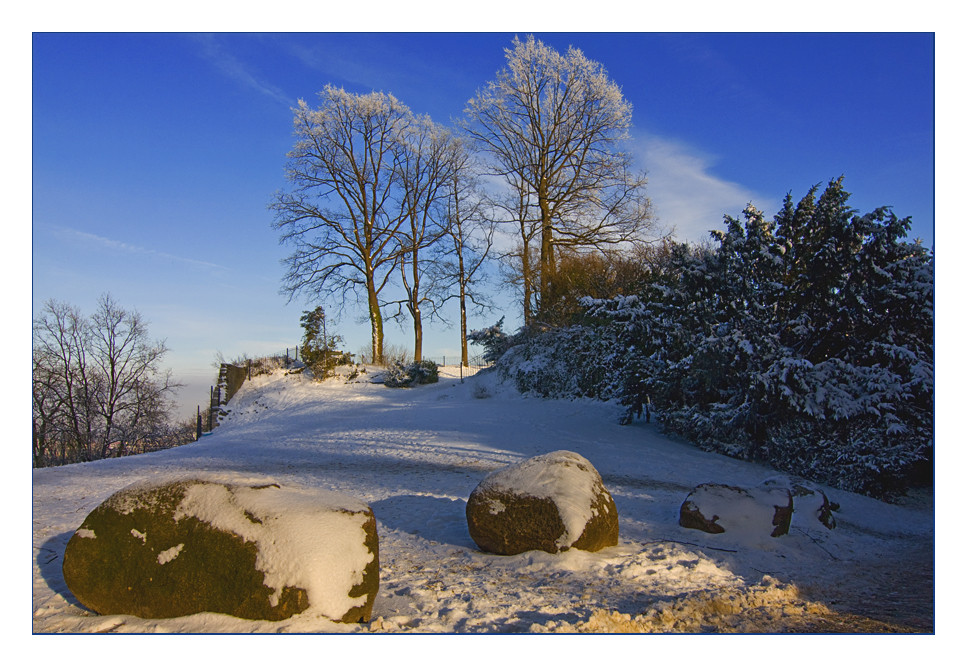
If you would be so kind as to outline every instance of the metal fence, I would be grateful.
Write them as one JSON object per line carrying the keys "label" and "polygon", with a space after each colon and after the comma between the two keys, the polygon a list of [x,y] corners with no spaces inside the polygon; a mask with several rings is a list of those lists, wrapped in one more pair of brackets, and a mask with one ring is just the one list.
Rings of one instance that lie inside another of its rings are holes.
{"label": "metal fence", "polygon": [[486,368],[493,364],[484,360],[482,356],[477,356],[469,358],[467,366],[462,366],[460,356],[454,355],[455,356],[424,357],[424,360],[432,361],[439,366],[455,366],[460,367],[461,377],[469,377]]}

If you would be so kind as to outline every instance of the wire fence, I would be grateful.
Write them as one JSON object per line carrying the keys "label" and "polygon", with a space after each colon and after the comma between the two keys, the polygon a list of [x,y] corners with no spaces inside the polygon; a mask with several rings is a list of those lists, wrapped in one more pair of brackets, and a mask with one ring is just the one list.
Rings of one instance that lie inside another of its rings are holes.
{"label": "wire fence", "polygon": [[463,365],[459,356],[455,356],[424,357],[424,360],[431,361],[442,367],[458,367],[460,370],[460,377],[469,377],[486,368],[490,367],[492,364],[484,360],[482,356],[469,357],[467,365]]}

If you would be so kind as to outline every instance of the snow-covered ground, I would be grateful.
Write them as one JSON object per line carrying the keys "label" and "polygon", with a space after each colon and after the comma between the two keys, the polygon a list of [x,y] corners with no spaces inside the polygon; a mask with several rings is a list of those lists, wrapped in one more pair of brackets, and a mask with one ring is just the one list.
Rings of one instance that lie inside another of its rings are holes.
{"label": "snow-covered ground", "polygon": [[[824,492],[841,506],[834,531],[796,517],[790,534],[779,538],[708,534],[678,526],[679,508],[692,487],[707,481],[752,487],[777,474],[774,470],[702,451],[662,435],[653,424],[617,425],[618,407],[609,403],[525,398],[486,371],[460,382],[457,368],[443,368],[439,384],[396,390],[367,381],[372,372],[348,383],[341,379],[320,383],[280,371],[248,381],[230,403],[231,413],[214,433],[190,445],[156,453],[33,471],[33,633],[316,633],[772,632],[830,630],[829,609],[929,631],[933,628],[933,563],[934,519],[931,497],[894,505],[825,487]],[[111,494],[130,483],[198,472],[247,478],[269,476],[281,484],[333,490],[370,504],[379,524],[380,587],[370,624],[341,624],[302,615],[280,622],[253,621],[206,613],[181,618],[148,620],[127,616],[98,616],[79,605],[65,585],[61,570],[65,543],[91,510]],[[557,449],[580,453],[598,468],[620,514],[620,544],[595,553],[572,550],[555,555],[538,552],[503,557],[480,552],[470,538],[464,516],[467,497],[488,472]]]}

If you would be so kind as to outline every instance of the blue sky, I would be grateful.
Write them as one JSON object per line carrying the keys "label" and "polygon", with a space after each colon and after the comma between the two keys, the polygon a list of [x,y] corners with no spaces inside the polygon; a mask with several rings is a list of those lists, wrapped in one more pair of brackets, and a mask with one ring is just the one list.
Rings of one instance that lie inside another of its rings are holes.
{"label": "blue sky", "polygon": [[[267,354],[295,346],[300,338],[299,315],[313,304],[279,295],[283,257],[267,206],[276,190],[283,188],[285,154],[292,144],[290,107],[301,97],[311,102],[328,82],[355,92],[390,91],[412,109],[445,124],[461,115],[468,99],[498,72],[515,32],[370,34],[34,33],[32,40],[32,307],[35,313],[47,299],[68,301],[90,314],[99,295],[106,292],[146,316],[152,336],[167,339],[174,376],[187,385],[180,398],[185,414],[207,399],[215,355]],[[812,185],[843,175],[854,207],[865,213],[883,204],[914,220],[913,235],[934,244],[934,34],[825,33],[535,33],[536,37],[562,51],[572,44],[603,65],[633,106],[633,140],[630,147],[649,176],[649,193],[662,223],[674,225],[680,239],[699,241],[728,214],[738,216],[749,201],[772,215],[788,191],[798,200]],[[458,329],[430,325],[424,355],[457,358]],[[369,327],[349,312],[336,325],[351,352],[365,348]],[[489,325],[506,313],[508,323],[519,322],[519,306],[503,297],[500,311],[470,320],[472,328]],[[387,327],[387,343],[410,346],[409,323]]]}

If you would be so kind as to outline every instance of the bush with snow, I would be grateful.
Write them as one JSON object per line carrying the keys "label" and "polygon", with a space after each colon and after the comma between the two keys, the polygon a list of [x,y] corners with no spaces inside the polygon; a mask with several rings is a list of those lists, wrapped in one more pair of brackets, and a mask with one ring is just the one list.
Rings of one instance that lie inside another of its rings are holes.
{"label": "bush with snow", "polygon": [[439,381],[439,373],[437,364],[429,360],[424,360],[408,364],[395,363],[388,367],[383,376],[385,385],[392,388],[409,387],[424,384],[431,384]]}
{"label": "bush with snow", "polygon": [[610,367],[615,346],[615,339],[607,330],[582,326],[574,326],[522,336],[518,343],[506,351],[497,364],[497,371],[502,380],[512,382],[521,393],[551,398],[586,397],[607,400],[616,396],[611,381],[614,372]]}
{"label": "bush with snow", "polygon": [[514,341],[513,337],[502,330],[503,324],[505,318],[501,317],[499,321],[490,327],[472,331],[467,334],[467,340],[473,344],[482,346],[484,349],[483,359],[488,363],[492,363],[496,361],[507,351]]}
{"label": "bush with snow", "polygon": [[124,614],[147,618],[170,618],[205,612],[215,612],[248,619],[281,620],[302,612],[344,622],[368,621],[379,584],[378,536],[372,510],[365,504],[342,494],[297,488],[283,488],[274,483],[236,483],[207,478],[187,478],[158,483],[138,483],[115,493],[90,513],[68,542],[62,568],[67,586],[82,604],[101,614]]}
{"label": "bush with snow", "polygon": [[587,459],[573,452],[562,450],[534,457],[491,473],[471,493],[466,508],[469,532],[475,543],[485,551],[507,555],[512,555],[534,550],[556,553],[573,548],[592,552],[618,543],[618,513],[612,497],[605,487],[599,473]]}
{"label": "bush with snow", "polygon": [[710,451],[770,464],[780,470],[848,490],[885,498],[896,496],[913,484],[929,482],[933,451],[933,256],[918,244],[903,241],[911,223],[882,208],[861,217],[850,208],[840,180],[834,180],[817,200],[815,188],[795,206],[790,197],[772,223],[751,205],[744,212],[744,220],[726,217],[726,230],[712,233],[717,247],[673,246],[665,269],[635,295],[583,300],[587,323],[521,339],[499,360],[498,371],[522,391],[548,397],[581,396],[618,400],[627,407],[626,423],[653,405],[663,427]]}

